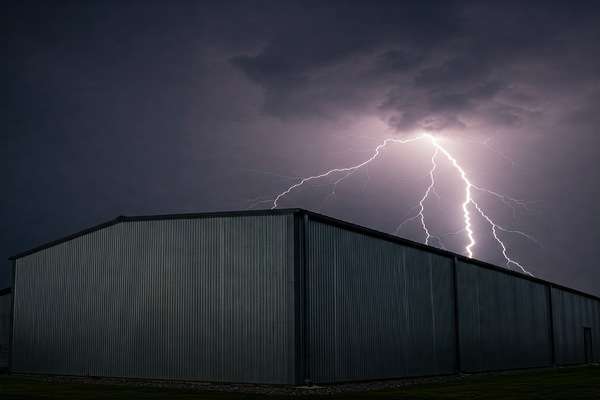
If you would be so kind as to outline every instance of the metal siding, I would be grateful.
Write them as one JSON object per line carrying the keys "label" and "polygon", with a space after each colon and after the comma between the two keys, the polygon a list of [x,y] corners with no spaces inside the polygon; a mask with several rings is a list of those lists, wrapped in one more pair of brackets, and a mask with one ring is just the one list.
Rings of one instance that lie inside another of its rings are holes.
{"label": "metal siding", "polygon": [[549,312],[546,286],[542,284],[500,272],[482,268],[463,262],[458,262],[457,267],[458,302],[461,351],[461,361],[463,369],[470,372],[535,367],[551,365],[552,361]]}
{"label": "metal siding", "polygon": [[308,359],[309,378],[314,382],[327,382],[375,379],[421,375],[445,374],[455,372],[455,339],[452,260],[448,258],[309,219],[308,223],[306,248]]}
{"label": "metal siding", "polygon": [[11,312],[12,304],[11,299],[12,293],[6,293],[0,296],[0,369],[8,368],[10,341],[11,319]]}
{"label": "metal siding", "polygon": [[557,364],[562,365],[585,363],[583,332],[583,327],[591,327],[592,341],[593,361],[600,362],[600,301],[589,297],[573,293],[557,288],[552,288],[551,293],[553,297],[553,316],[555,323],[555,337],[557,352]]}
{"label": "metal siding", "polygon": [[128,222],[118,224],[84,235],[17,260],[15,283],[15,309],[14,370],[18,372],[247,382],[292,383],[295,375],[294,276],[294,224],[292,215],[240,216]]}
{"label": "metal siding", "polygon": [[588,314],[589,321],[589,325],[591,329],[592,337],[592,360],[595,362],[599,362],[600,360],[598,349],[600,346],[600,327],[598,324],[598,304],[600,303],[598,300],[590,298],[586,298],[589,305]]}
{"label": "metal siding", "polygon": [[[482,314],[480,308],[480,283],[478,277],[478,268],[466,267],[460,261],[456,263],[457,273],[457,301],[459,313],[458,315],[459,321],[460,356],[462,369],[468,371],[482,369],[482,350],[481,329],[482,325],[480,321]],[[489,293],[490,298],[496,295],[494,293]]]}

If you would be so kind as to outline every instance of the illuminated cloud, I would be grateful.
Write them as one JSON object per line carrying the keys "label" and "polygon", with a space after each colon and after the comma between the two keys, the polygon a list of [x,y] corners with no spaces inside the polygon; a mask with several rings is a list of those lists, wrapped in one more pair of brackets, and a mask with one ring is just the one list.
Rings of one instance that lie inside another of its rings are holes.
{"label": "illuminated cloud", "polygon": [[[5,90],[0,109],[3,137],[0,176],[3,186],[0,215],[6,227],[0,235],[0,252],[6,256],[118,215],[241,209],[278,193],[301,178],[340,166],[356,165],[387,137],[407,138],[421,129],[458,139],[444,142],[477,185],[519,198],[535,201],[535,207],[514,211],[499,198],[477,193],[493,220],[534,234],[544,245],[543,251],[520,238],[506,242],[535,275],[597,293],[599,273],[590,260],[600,259],[597,161],[600,157],[600,44],[599,6],[592,2],[559,2],[370,1],[144,2],[26,2],[10,2],[3,10],[0,26],[6,45],[0,70]],[[332,197],[330,184],[296,192],[287,201],[391,233],[419,200],[430,183],[431,148],[404,152],[398,149],[339,182]],[[462,226],[460,208],[444,209],[443,204],[460,205],[464,187],[439,154],[435,186],[444,202],[428,197],[427,223],[457,250],[464,244],[464,232],[451,234]],[[486,225],[479,220],[477,256],[499,264],[504,261]],[[415,230],[403,230],[402,235],[419,240],[423,234],[418,223]],[[6,272],[0,282],[9,282]]]}

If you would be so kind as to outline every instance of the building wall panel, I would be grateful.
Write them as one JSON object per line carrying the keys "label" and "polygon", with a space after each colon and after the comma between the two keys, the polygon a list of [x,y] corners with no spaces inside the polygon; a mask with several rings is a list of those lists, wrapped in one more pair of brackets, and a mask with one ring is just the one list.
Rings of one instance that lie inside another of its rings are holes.
{"label": "building wall panel", "polygon": [[[287,212],[279,215],[216,215],[197,218],[136,219],[114,224],[16,258],[13,368],[14,372],[267,383],[297,383],[305,378],[318,383],[446,374],[460,371],[473,372],[545,366],[584,363],[584,327],[592,331],[592,359],[600,363],[600,300],[479,264],[451,254],[430,250],[316,215]],[[0,295],[0,346],[11,334],[3,321],[10,320],[10,297]]]}
{"label": "building wall panel", "polygon": [[12,293],[6,293],[1,295],[0,296],[0,369],[8,368],[10,344],[11,316],[11,310],[12,304],[11,299]]}
{"label": "building wall panel", "polygon": [[295,343],[294,304],[294,228],[292,215],[243,216],[124,222],[84,235],[17,260],[16,271],[14,371],[23,372],[78,375],[189,379],[221,381],[288,383],[294,379]]}
{"label": "building wall panel", "polygon": [[461,360],[462,370],[470,372],[535,367],[551,365],[552,361],[548,296],[546,285],[505,273],[480,267],[463,262],[457,262],[457,287],[459,316]]}
{"label": "building wall panel", "polygon": [[308,376],[314,382],[344,381],[452,373],[456,366],[452,259],[351,231],[325,223],[309,219],[307,230],[307,250],[306,268],[308,312],[307,316]]}
{"label": "building wall panel", "polygon": [[592,298],[574,293],[558,288],[552,287],[551,291],[552,296],[556,358],[557,364],[562,365],[585,363],[584,328],[590,328],[592,339],[593,362],[600,362],[600,301]]}

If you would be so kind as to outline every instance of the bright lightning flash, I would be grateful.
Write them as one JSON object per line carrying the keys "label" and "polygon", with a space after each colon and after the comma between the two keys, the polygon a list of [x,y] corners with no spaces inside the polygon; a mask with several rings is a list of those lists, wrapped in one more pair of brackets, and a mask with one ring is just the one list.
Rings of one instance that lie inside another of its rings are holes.
{"label": "bright lightning flash", "polygon": [[525,202],[481,187],[474,184],[470,181],[466,172],[455,157],[441,144],[437,138],[425,132],[410,139],[388,138],[376,147],[373,154],[366,160],[358,164],[348,167],[331,169],[320,174],[303,178],[280,193],[272,201],[272,209],[277,208],[281,199],[307,183],[341,173],[345,174],[334,183],[336,185],[360,169],[366,166],[381,156],[382,152],[389,144],[406,144],[419,141],[425,141],[432,145],[434,151],[430,161],[432,166],[429,172],[429,184],[418,204],[418,213],[402,222],[396,230],[397,233],[404,224],[418,218],[425,235],[425,243],[429,244],[431,240],[435,239],[443,246],[439,237],[432,234],[425,221],[425,204],[431,193],[435,193],[435,172],[438,167],[437,159],[441,153],[457,172],[464,185],[464,199],[461,205],[464,227],[460,230],[466,233],[468,243],[463,250],[470,259],[474,256],[473,249],[477,243],[472,224],[472,212],[479,214],[490,227],[491,234],[500,247],[503,256],[507,267],[518,267],[524,274],[532,275],[522,264],[510,257],[508,249],[498,232],[517,234],[531,240],[536,241],[532,237],[522,232],[505,228],[496,223],[483,209],[473,196],[473,191],[484,193],[495,197],[511,207],[524,206]]}

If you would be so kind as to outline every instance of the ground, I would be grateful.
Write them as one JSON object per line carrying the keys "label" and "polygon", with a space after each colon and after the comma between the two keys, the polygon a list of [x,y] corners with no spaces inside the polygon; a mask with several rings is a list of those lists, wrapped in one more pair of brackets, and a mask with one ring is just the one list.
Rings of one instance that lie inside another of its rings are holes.
{"label": "ground", "polygon": [[[546,400],[559,399],[577,400],[600,399],[600,366],[577,367],[526,371],[444,378],[440,381],[421,381],[412,385],[398,384],[390,384],[390,388],[360,392],[347,392],[331,394],[317,394],[339,390],[339,386],[327,387],[314,390],[308,398],[317,400],[322,398],[333,399],[413,399],[542,399]],[[220,392],[208,391],[199,384],[192,387],[172,385],[153,384],[146,386],[142,383],[131,384],[93,383],[70,379],[0,375],[0,399],[132,399],[210,399],[221,400],[254,399],[262,398],[266,394],[231,392]],[[292,397],[280,393],[269,395],[269,399],[278,400]],[[229,390],[238,390],[236,385],[229,385]],[[348,386],[349,390],[357,390],[360,386]]]}

